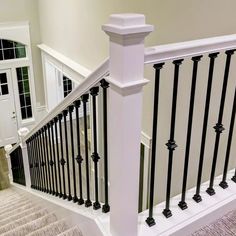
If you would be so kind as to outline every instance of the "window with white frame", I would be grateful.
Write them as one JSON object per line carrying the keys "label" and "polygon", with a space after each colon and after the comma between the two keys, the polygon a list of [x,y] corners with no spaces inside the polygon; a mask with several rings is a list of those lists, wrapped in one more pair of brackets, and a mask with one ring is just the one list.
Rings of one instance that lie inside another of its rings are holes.
{"label": "window with white frame", "polygon": [[73,84],[72,80],[67,77],[68,76],[63,75],[63,92],[64,98],[71,92],[73,88]]}

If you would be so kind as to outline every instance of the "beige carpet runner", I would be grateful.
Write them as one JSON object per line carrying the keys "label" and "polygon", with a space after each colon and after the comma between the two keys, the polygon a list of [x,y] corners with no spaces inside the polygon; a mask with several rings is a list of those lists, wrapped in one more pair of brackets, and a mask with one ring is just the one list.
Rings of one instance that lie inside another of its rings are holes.
{"label": "beige carpet runner", "polygon": [[236,210],[235,210],[228,213],[219,219],[208,225],[203,227],[194,233],[193,232],[192,236],[235,236],[236,234]]}
{"label": "beige carpet runner", "polygon": [[78,226],[73,227],[69,227],[65,220],[58,220],[57,216],[52,212],[50,212],[46,209],[36,204],[29,199],[26,194],[19,193],[10,188],[5,190],[0,191],[0,235],[5,236],[26,236],[24,235],[33,236],[83,236]]}

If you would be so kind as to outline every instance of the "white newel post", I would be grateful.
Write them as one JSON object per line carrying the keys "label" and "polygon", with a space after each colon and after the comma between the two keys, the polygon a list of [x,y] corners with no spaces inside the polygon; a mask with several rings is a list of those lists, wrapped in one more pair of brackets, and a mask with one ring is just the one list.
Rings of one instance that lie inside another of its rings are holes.
{"label": "white newel post", "polygon": [[8,174],[10,182],[10,184],[13,180],[12,169],[10,156],[9,154],[13,147],[12,145],[8,145],[4,146],[4,149],[6,153],[5,155],[7,160],[8,168]]}
{"label": "white newel post", "polygon": [[138,225],[138,205],[139,183],[140,148],[141,136],[142,102],[143,91],[143,87],[148,81],[144,79],[143,70],[144,72],[144,40],[147,35],[153,31],[153,26],[145,24],[145,16],[138,14],[115,14],[110,16],[109,23],[102,26],[103,30],[110,36],[110,76],[108,80],[110,84],[110,88],[108,94],[108,150],[109,156],[110,192],[110,203],[111,207],[110,218],[110,229],[112,236],[136,236]]}
{"label": "white newel post", "polygon": [[22,151],[23,163],[25,176],[26,186],[28,188],[32,187],[31,186],[30,169],[29,165],[28,154],[26,142],[23,141],[23,139],[29,132],[30,131],[26,128],[22,128],[18,130],[18,134],[19,134],[21,140],[21,144],[20,144]]}

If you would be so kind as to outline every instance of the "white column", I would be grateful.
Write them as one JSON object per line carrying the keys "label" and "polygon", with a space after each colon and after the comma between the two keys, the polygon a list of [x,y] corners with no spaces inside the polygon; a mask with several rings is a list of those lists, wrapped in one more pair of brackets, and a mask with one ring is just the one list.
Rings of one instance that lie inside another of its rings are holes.
{"label": "white column", "polygon": [[13,181],[12,169],[10,156],[9,154],[13,147],[11,146],[13,145],[7,145],[3,147],[5,148],[4,149],[6,153],[5,155],[7,160],[8,168],[8,174],[10,182],[11,184]]}
{"label": "white column", "polygon": [[18,133],[20,137],[21,141],[20,145],[22,150],[23,163],[25,176],[26,186],[28,188],[32,187],[31,186],[30,170],[28,156],[27,146],[23,139],[24,139],[24,138],[29,132],[30,131],[26,128],[22,128],[18,130]]}
{"label": "white column", "polygon": [[110,218],[110,231],[113,236],[136,236],[138,225],[138,206],[139,184],[140,145],[141,139],[142,98],[143,95],[142,88],[148,81],[144,79],[143,75],[144,65],[144,39],[149,33],[153,31],[153,26],[145,24],[145,19],[144,15],[136,14],[116,14],[110,16],[109,23],[103,26],[103,30],[110,36],[110,75],[109,79],[110,87],[108,94],[108,142],[110,185],[110,203],[111,207]]}

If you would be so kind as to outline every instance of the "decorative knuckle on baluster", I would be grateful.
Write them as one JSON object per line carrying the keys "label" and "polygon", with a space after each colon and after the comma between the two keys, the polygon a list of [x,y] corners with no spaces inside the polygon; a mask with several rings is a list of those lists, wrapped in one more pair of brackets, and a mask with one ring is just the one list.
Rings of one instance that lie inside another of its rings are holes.
{"label": "decorative knuckle on baluster", "polygon": [[217,123],[213,128],[214,128],[216,133],[222,133],[225,129],[223,126],[223,124],[221,124]]}
{"label": "decorative knuckle on baluster", "polygon": [[99,91],[99,87],[94,87],[90,89],[90,94],[93,96],[97,96]]}
{"label": "decorative knuckle on baluster", "polygon": [[167,148],[171,151],[175,150],[178,146],[177,145],[175,141],[173,140],[174,141],[168,140],[168,142],[166,144]]}
{"label": "decorative knuckle on baluster", "polygon": [[109,83],[104,79],[102,79],[100,83],[101,83],[101,87],[104,89],[110,88],[109,87]]}
{"label": "decorative knuckle on baluster", "polygon": [[82,163],[83,159],[81,155],[78,155],[76,158],[77,163],[80,164]]}
{"label": "decorative knuckle on baluster", "polygon": [[65,159],[62,158],[60,161],[61,165],[64,166],[66,162]]}
{"label": "decorative knuckle on baluster", "polygon": [[98,154],[99,153],[92,153],[91,157],[94,162],[98,162],[100,158]]}

